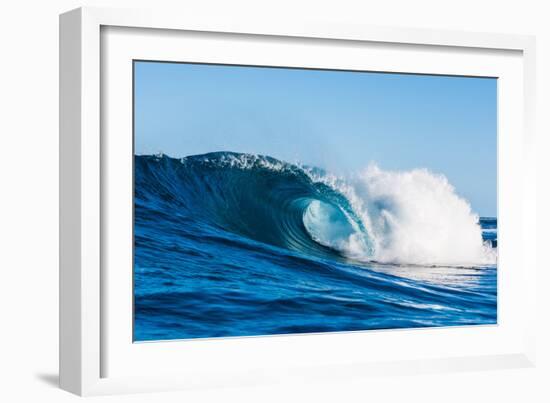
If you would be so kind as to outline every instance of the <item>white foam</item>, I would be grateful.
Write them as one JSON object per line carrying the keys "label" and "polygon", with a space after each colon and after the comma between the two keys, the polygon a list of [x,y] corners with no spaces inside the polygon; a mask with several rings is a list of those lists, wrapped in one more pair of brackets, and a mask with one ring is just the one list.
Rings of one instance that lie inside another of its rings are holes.
{"label": "white foam", "polygon": [[460,197],[444,175],[433,173],[426,169],[416,169],[409,171],[385,171],[373,164],[352,179],[344,181],[338,178],[330,176],[312,178],[328,184],[346,196],[355,212],[361,219],[370,239],[370,245],[366,249],[364,240],[356,234],[351,235],[343,248],[344,252],[355,258],[390,263],[401,263],[425,265],[483,265],[496,263],[496,251],[483,243],[479,218],[472,210],[470,204],[464,199]]}

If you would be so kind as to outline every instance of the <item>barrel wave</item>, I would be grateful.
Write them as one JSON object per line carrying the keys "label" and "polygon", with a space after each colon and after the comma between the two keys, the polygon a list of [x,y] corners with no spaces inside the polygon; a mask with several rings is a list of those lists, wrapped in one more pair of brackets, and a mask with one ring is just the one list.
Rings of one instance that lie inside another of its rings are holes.
{"label": "barrel wave", "polygon": [[230,152],[217,152],[178,159],[162,156],[135,156],[134,211],[134,290],[135,312],[134,337],[136,341],[228,336],[236,336],[496,323],[496,220],[479,219],[443,176],[424,170],[405,172],[386,172],[373,165],[353,177],[341,178],[317,168],[284,162],[271,157]]}

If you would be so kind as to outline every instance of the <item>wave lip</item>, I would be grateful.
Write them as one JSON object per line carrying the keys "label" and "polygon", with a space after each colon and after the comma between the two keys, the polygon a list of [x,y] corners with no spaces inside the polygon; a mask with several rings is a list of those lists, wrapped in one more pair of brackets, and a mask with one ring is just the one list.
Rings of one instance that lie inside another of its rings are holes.
{"label": "wave lip", "polygon": [[136,202],[162,204],[177,215],[251,240],[322,258],[359,260],[369,262],[450,265],[476,265],[493,264],[496,260],[496,251],[483,243],[479,221],[467,202],[458,196],[445,177],[422,169],[403,172],[384,171],[373,165],[361,173],[350,178],[337,177],[320,169],[292,164],[266,156],[228,152],[216,152],[176,159],[165,156],[136,156]]}

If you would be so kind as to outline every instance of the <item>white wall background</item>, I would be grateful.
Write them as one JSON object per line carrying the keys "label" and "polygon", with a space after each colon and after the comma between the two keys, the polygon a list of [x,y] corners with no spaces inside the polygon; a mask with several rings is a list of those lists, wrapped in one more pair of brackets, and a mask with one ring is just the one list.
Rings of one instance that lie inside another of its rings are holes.
{"label": "white wall background", "polygon": [[548,217],[550,172],[548,162],[550,129],[549,124],[550,27],[545,1],[417,0],[354,1],[340,0],[331,2],[288,0],[251,1],[243,0],[219,1],[210,0],[142,1],[8,0],[0,3],[0,305],[0,400],[5,402],[34,401],[58,402],[75,401],[76,397],[57,389],[58,281],[58,14],[81,5],[96,5],[116,7],[179,7],[182,13],[215,14],[231,18],[232,14],[269,15],[275,20],[311,18],[332,21],[398,26],[463,29],[477,31],[535,34],[538,40],[538,93],[539,207],[539,309],[538,366],[534,369],[394,377],[375,377],[332,383],[295,385],[93,398],[98,401],[135,402],[186,401],[190,402],[399,401],[428,402],[501,401],[550,402],[550,344],[548,276],[544,253],[549,236],[542,231],[550,227]]}

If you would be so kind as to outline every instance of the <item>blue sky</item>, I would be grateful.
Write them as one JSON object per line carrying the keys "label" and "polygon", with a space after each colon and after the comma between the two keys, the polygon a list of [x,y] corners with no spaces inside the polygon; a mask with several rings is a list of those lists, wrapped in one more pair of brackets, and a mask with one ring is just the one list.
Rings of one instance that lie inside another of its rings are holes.
{"label": "blue sky", "polygon": [[175,157],[218,151],[231,151],[264,154],[291,162],[302,162],[342,174],[357,171],[375,161],[382,169],[405,170],[422,167],[446,175],[459,194],[468,199],[478,214],[496,216],[497,79],[293,69],[144,62],[135,62],[135,154],[163,153]]}

